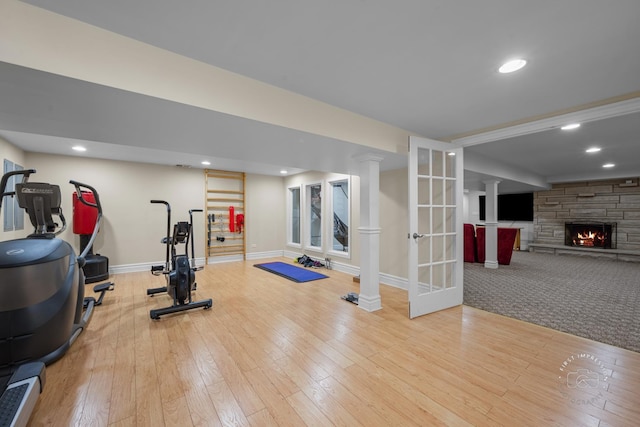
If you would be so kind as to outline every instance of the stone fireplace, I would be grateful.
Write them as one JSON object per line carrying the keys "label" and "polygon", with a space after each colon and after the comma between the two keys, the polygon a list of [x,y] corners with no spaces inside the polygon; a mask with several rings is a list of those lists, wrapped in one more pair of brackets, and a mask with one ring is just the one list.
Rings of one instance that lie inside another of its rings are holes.
{"label": "stone fireplace", "polygon": [[611,249],[617,248],[617,223],[595,222],[565,222],[565,246],[584,247]]}
{"label": "stone fireplace", "polygon": [[[631,178],[554,184],[551,189],[534,193],[533,241],[527,246],[533,251],[560,254],[577,254],[640,262],[640,179],[636,177]],[[568,224],[575,230],[569,229]]]}

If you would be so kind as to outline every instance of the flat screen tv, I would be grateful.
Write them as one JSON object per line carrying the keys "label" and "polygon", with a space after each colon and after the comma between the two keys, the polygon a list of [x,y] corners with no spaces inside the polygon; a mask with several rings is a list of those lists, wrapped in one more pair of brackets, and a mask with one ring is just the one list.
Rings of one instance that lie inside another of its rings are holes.
{"label": "flat screen tv", "polygon": [[[533,193],[520,193],[516,194],[498,194],[498,221],[533,221]],[[482,222],[486,220],[486,196],[481,195],[479,198],[479,218]]]}

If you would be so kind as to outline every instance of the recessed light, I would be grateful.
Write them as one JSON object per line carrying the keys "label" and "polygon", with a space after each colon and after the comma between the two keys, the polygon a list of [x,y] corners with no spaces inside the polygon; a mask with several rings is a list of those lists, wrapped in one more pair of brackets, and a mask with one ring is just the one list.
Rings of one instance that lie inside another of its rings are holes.
{"label": "recessed light", "polygon": [[580,127],[581,126],[580,123],[573,123],[561,127],[561,130],[572,130]]}
{"label": "recessed light", "polygon": [[280,170],[280,174],[287,174],[288,172],[289,171],[282,169],[284,170]]}
{"label": "recessed light", "polygon": [[81,146],[74,146],[71,148],[75,151],[81,152],[85,152],[87,149],[85,147]]}
{"label": "recessed light", "polygon": [[206,161],[202,161],[201,164],[204,165],[208,165],[212,164],[210,162],[205,160]]}
{"label": "recessed light", "polygon": [[601,167],[606,168],[612,168],[616,165],[612,163],[608,163],[606,164],[605,164]]}
{"label": "recessed light", "polygon": [[515,59],[507,62],[502,65],[498,70],[501,73],[509,73],[514,72],[521,69],[522,68],[526,65],[527,61],[523,59]]}
{"label": "recessed light", "polygon": [[588,149],[587,148],[586,153],[593,153],[600,152],[601,150],[601,148],[597,147],[593,147]]}

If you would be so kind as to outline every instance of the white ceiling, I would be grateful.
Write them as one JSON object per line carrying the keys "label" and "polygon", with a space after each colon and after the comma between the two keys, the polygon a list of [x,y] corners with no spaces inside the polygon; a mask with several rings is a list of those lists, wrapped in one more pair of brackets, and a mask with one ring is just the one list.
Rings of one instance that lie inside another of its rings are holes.
{"label": "white ceiling", "polygon": [[[640,85],[640,3],[636,0],[526,0],[448,1],[329,0],[318,2],[276,0],[267,2],[227,1],[112,0],[108,2],[93,0],[31,0],[25,2],[111,31],[382,121],[425,137],[444,140],[581,109],[617,97],[639,97]],[[179,162],[196,165],[203,156],[220,163],[209,167],[273,174],[283,167],[293,172],[310,169],[349,172],[348,156],[361,152],[364,147],[88,83],[0,62],[0,135],[26,150],[68,154],[69,139],[89,140],[96,156],[174,164]],[[573,133],[561,133],[555,128],[535,128],[535,133],[513,137],[497,136],[498,142],[468,142],[468,155],[492,159],[535,174],[550,182],[574,179],[640,176],[640,109],[634,104],[616,117],[599,120],[595,116]],[[507,76],[495,72],[502,62],[517,55],[528,60],[527,68]],[[214,150],[202,140],[222,134],[229,143]],[[387,153],[383,169],[399,167],[405,159]],[[505,179],[499,192],[531,189]],[[583,150],[594,143],[604,148],[599,155],[586,157]],[[489,175],[469,172],[465,180],[467,187]],[[149,139],[153,150],[137,148],[136,139]],[[616,163],[616,169],[602,170],[604,162]]]}

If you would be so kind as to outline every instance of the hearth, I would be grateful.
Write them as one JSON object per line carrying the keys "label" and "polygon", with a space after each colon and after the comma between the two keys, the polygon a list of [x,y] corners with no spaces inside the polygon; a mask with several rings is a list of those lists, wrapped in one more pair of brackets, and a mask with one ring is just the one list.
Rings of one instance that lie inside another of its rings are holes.
{"label": "hearth", "polygon": [[617,230],[616,223],[592,222],[565,222],[565,245],[570,246],[615,249],[617,244]]}

